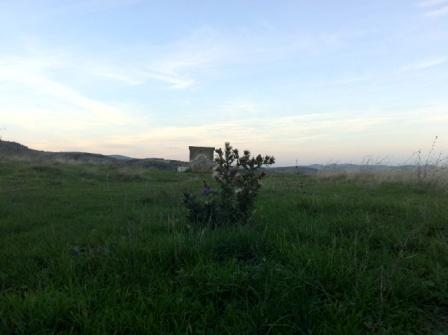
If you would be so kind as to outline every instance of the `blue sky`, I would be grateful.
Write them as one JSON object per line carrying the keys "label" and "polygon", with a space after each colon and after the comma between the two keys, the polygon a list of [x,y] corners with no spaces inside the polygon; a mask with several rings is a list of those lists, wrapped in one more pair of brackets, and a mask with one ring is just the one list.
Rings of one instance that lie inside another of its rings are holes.
{"label": "blue sky", "polygon": [[146,157],[161,157],[187,160],[187,145],[221,146],[226,140],[238,147],[275,155],[279,165],[338,162],[360,162],[370,159],[396,163],[404,162],[418,149],[428,150],[435,136],[439,136],[437,150],[448,153],[448,0],[414,0],[336,1],[332,0],[258,1],[170,1],[114,0],[40,1],[0,0],[0,132],[4,139],[17,141],[42,150],[73,150]]}

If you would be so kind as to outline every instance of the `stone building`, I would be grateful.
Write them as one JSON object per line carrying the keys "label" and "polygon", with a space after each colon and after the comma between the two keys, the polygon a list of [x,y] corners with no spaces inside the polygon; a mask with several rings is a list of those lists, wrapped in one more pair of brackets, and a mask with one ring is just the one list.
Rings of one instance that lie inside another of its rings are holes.
{"label": "stone building", "polygon": [[190,158],[190,167],[193,172],[206,172],[211,170],[214,165],[214,153],[215,147],[203,147],[189,146]]}

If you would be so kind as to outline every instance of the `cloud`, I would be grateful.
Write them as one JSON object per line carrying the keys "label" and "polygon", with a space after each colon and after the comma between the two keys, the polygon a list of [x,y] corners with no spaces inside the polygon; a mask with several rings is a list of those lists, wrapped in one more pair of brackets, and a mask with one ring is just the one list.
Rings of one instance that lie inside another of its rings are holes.
{"label": "cloud", "polygon": [[[96,50],[75,50],[72,46],[57,50],[40,46],[33,42],[21,53],[30,65],[36,58],[39,64],[34,64],[46,70],[60,69],[81,76],[95,76],[131,86],[155,84],[162,88],[170,88],[174,90],[186,90],[207,84],[209,80],[231,75],[232,71],[237,71],[242,66],[253,68],[283,61],[308,54],[313,55],[320,52],[342,47],[347,39],[353,38],[354,36],[335,33],[322,33],[310,34],[294,31],[279,36],[275,31],[250,32],[243,30],[239,33],[223,33],[208,26],[202,26],[189,32],[183,37],[167,43],[128,45],[124,49],[113,45],[110,49]],[[126,4],[133,4],[134,1],[116,1],[105,3],[105,7]],[[102,1],[84,2],[78,6],[100,6]]]}
{"label": "cloud", "polygon": [[183,151],[188,144],[203,145],[211,145],[220,146],[225,138],[237,144],[254,146],[256,148],[269,147],[281,145],[288,146],[307,143],[311,140],[333,137],[342,132],[346,134],[361,133],[370,128],[375,127],[390,121],[390,117],[383,116],[379,117],[362,117],[351,115],[341,117],[336,114],[310,114],[301,116],[253,118],[253,117],[236,120],[229,122],[227,121],[185,126],[172,126],[153,128],[141,133],[136,133],[115,139],[116,143],[126,144],[130,147],[139,147],[143,144],[153,148],[159,148],[158,154],[162,154],[167,147],[174,147]]}
{"label": "cloud", "polygon": [[[168,43],[157,45],[148,45],[128,46],[126,50],[114,50],[98,60],[98,55],[85,57],[91,60],[85,67],[90,69],[93,74],[121,82],[130,85],[143,85],[151,81],[158,81],[175,90],[185,90],[204,84],[208,80],[230,75],[229,68],[237,68],[241,66],[254,67],[284,61],[298,56],[302,57],[307,54],[313,55],[317,53],[342,47],[347,39],[358,37],[347,34],[331,33],[309,34],[294,31],[284,34],[280,37],[272,32],[249,33],[245,31],[235,34],[225,34],[207,26],[204,26],[191,31],[182,38]],[[121,58],[110,58],[109,54],[120,54]]]}
{"label": "cloud", "polygon": [[444,6],[434,10],[426,12],[426,16],[433,17],[439,17],[443,16],[448,15],[448,6]]}
{"label": "cloud", "polygon": [[[287,163],[289,158],[298,156],[308,160],[328,158],[354,159],[356,157],[361,158],[368,154],[393,153],[396,147],[405,143],[410,151],[422,144],[422,133],[431,138],[437,130],[437,125],[448,120],[447,108],[439,107],[428,107],[400,113],[388,111],[379,111],[375,114],[345,113],[308,114],[299,116],[271,117],[258,118],[252,117],[235,120],[196,125],[159,127],[141,133],[115,138],[113,142],[126,146],[135,155],[149,155],[187,160],[187,145],[222,146],[224,141],[229,141],[237,147],[250,149],[255,152],[276,154],[280,163]],[[348,151],[352,156],[348,158]]]}
{"label": "cloud", "polygon": [[448,0],[422,0],[424,1],[420,1],[418,4],[419,7],[433,7],[438,5],[442,5],[448,3]]}
{"label": "cloud", "polygon": [[440,17],[446,15],[448,15],[448,0],[423,0],[418,3],[419,8],[420,7],[425,8],[425,16],[432,17]]}
{"label": "cloud", "polygon": [[113,9],[121,7],[131,6],[136,5],[143,2],[145,0],[78,0],[76,1],[56,1],[49,6],[45,11],[47,15],[53,16],[67,13],[82,12],[96,12]]}
{"label": "cloud", "polygon": [[150,69],[142,69],[138,72],[137,69],[130,69],[126,72],[118,68],[104,68],[95,66],[97,67],[90,69],[91,74],[123,83],[127,85],[134,86],[143,85],[150,80],[156,80],[167,84],[171,88],[179,90],[184,90],[190,88],[195,85],[195,80],[175,72],[154,71]]}
{"label": "cloud", "polygon": [[[0,58],[0,83],[6,83],[10,89],[14,87],[20,87],[22,94],[22,99],[38,97],[36,100],[46,100],[46,105],[51,106],[57,104],[65,107],[58,114],[63,114],[65,109],[79,114],[104,125],[116,124],[115,125],[131,123],[133,121],[122,108],[109,103],[88,97],[69,86],[52,78],[50,74],[53,69],[61,67],[61,65],[57,60],[33,58],[14,57],[10,58]],[[12,99],[15,97],[0,96],[4,100],[2,104],[2,113],[9,112],[5,109],[8,100]],[[14,107],[10,104],[10,113],[14,113]],[[22,90],[26,87],[29,91]]]}
{"label": "cloud", "polygon": [[428,59],[427,59],[409,64],[405,65],[397,72],[401,73],[406,72],[411,72],[425,70],[445,64],[448,60],[448,58],[446,57],[436,57]]}
{"label": "cloud", "polygon": [[[331,113],[320,113],[289,116],[277,116],[267,113],[264,117],[245,112],[260,107],[249,101],[240,100],[233,103],[222,104],[222,110],[238,109],[243,111],[232,118],[213,122],[193,123],[182,125],[176,124],[164,126],[142,121],[129,127],[114,125],[104,131],[100,123],[89,125],[89,119],[65,116],[60,111],[61,106],[57,105],[40,108],[24,102],[21,106],[12,106],[15,113],[1,116],[8,130],[7,136],[37,149],[61,151],[62,150],[87,151],[108,154],[121,154],[138,157],[158,157],[188,160],[188,145],[201,145],[222,146],[224,141],[229,141],[239,148],[249,148],[254,152],[273,154],[277,156],[279,164],[293,164],[292,158],[300,157],[302,162],[306,161],[310,163],[334,158],[340,161],[352,161],[370,154],[380,155],[411,151],[425,143],[420,134],[426,134],[428,138],[434,137],[448,120],[448,109],[442,106],[428,107],[399,113],[392,110],[384,110],[372,111],[368,113],[336,111]],[[10,106],[2,104],[7,111]],[[401,145],[400,150],[396,150]]]}
{"label": "cloud", "polygon": [[234,51],[235,47],[218,37],[214,31],[210,29],[203,28],[195,31],[183,38],[172,42],[160,45],[147,45],[131,46],[124,50],[116,50],[107,54],[119,54],[120,58],[107,56],[99,60],[97,55],[88,56],[90,60],[82,65],[84,71],[88,71],[94,75],[118,81],[130,85],[143,85],[152,81],[164,83],[169,87],[176,90],[183,90],[191,88],[199,83],[200,78],[207,75],[207,71],[221,66],[226,63],[226,57]]}

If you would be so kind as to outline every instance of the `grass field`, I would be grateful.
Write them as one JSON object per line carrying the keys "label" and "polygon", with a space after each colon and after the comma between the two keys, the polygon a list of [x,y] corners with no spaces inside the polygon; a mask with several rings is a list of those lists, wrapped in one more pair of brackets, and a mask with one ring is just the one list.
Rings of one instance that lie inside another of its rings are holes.
{"label": "grass field", "polygon": [[448,193],[422,185],[390,182],[382,183],[369,179],[321,178],[280,175],[267,176],[261,191],[254,220],[250,225],[212,230],[196,230],[186,224],[181,192],[188,190],[200,191],[202,175],[100,166],[0,162],[0,334],[357,334],[448,334]]}

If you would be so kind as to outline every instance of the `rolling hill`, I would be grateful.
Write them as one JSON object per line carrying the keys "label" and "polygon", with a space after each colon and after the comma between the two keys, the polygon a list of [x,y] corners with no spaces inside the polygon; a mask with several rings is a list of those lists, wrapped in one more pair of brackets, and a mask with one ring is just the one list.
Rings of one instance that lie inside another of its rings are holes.
{"label": "rolling hill", "polygon": [[151,158],[139,159],[118,155],[106,155],[82,152],[51,152],[35,150],[19,143],[7,141],[0,141],[0,159],[15,160],[34,160],[43,161],[66,162],[72,162],[94,164],[112,164],[143,167],[148,168],[154,168],[164,170],[175,170],[180,166],[185,166],[189,163],[176,160],[168,160],[160,158]]}

